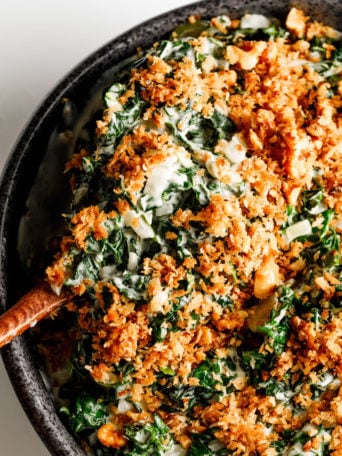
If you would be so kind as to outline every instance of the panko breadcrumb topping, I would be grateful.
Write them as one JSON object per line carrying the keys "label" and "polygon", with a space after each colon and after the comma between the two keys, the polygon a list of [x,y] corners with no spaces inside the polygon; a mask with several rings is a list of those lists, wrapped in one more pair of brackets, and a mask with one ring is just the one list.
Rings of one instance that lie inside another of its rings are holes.
{"label": "panko breadcrumb topping", "polygon": [[284,25],[260,15],[247,15],[237,21],[222,15],[208,22],[194,16],[173,32],[172,39],[161,41],[127,68],[125,76],[105,93],[106,112],[97,124],[95,150],[83,144],[66,166],[71,178],[74,201],[68,221],[69,231],[54,262],[47,270],[48,279],[55,291],[66,285],[75,293],[74,305],[67,307],[76,317],[77,332],[70,385],[80,394],[62,409],[74,431],[85,440],[95,431],[89,441],[98,455],[305,455],[342,454],[342,281],[340,242],[342,201],[342,45],[340,32],[308,18],[301,10],[292,8]]}

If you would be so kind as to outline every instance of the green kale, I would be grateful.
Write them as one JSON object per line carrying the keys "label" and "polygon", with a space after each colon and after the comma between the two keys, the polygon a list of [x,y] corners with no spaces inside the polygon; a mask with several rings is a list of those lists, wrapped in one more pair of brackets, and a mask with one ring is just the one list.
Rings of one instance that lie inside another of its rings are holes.
{"label": "green kale", "polygon": [[276,449],[278,455],[284,455],[284,451],[286,447],[286,441],[284,440],[279,440],[277,441],[273,441],[270,445],[271,448],[275,448],[275,451]]}
{"label": "green kale", "polygon": [[174,304],[172,308],[165,314],[161,313],[156,315],[155,317],[151,318],[150,326],[152,329],[152,337],[155,342],[159,342],[163,340],[167,335],[169,331],[177,331],[178,312],[182,306],[178,304]]}
{"label": "green kale", "polygon": [[175,60],[181,60],[191,52],[193,52],[193,49],[187,39],[178,39],[180,40],[170,41],[164,40],[159,42],[155,50],[155,54],[161,59],[167,61],[172,59]]}
{"label": "green kale", "polygon": [[[142,111],[145,105],[145,103],[140,97],[136,96],[128,100],[128,102],[123,106],[123,109],[112,113],[110,121],[106,133],[100,136],[98,140],[100,146],[104,147],[111,146],[115,146],[120,138],[125,134],[132,130],[141,117]],[[105,149],[101,148],[102,153],[106,153]],[[110,153],[112,153],[112,149],[110,149]]]}
{"label": "green kale", "polygon": [[215,428],[210,428],[204,433],[200,434],[192,433],[191,436],[192,443],[189,449],[188,456],[225,456],[229,454],[229,450],[220,442],[215,438],[214,434],[216,430]]}
{"label": "green kale", "polygon": [[268,353],[260,353],[258,349],[251,350],[243,350],[241,356],[241,362],[242,364],[250,374],[250,379],[253,384],[258,384],[261,380],[261,375],[262,371],[272,366],[273,362],[272,356]]}
{"label": "green kale", "polygon": [[280,290],[280,295],[277,303],[273,309],[270,316],[270,320],[264,325],[258,327],[258,331],[265,335],[263,342],[260,348],[251,350],[244,350],[241,354],[241,364],[249,371],[251,383],[256,385],[262,382],[262,371],[271,369],[276,359],[284,351],[288,338],[290,330],[289,320],[295,308],[300,304],[300,300],[296,296],[292,289],[287,286],[283,286]]}
{"label": "green kale", "polygon": [[69,421],[71,429],[76,433],[80,433],[84,431],[92,431],[97,429],[108,421],[109,413],[105,404],[89,393],[85,391],[81,391],[77,397],[75,402],[70,409],[66,407],[62,407],[60,411],[67,419]]}
{"label": "green kale", "polygon": [[263,35],[264,33],[269,40],[274,40],[277,38],[286,38],[289,36],[289,32],[280,26],[274,25],[276,24],[271,24],[271,25],[267,27],[262,29]]}
{"label": "green kale", "polygon": [[290,328],[289,323],[291,312],[297,299],[293,291],[288,286],[282,287],[281,294],[278,300],[278,303],[272,311],[270,319],[265,325],[258,327],[258,331],[266,335],[266,339],[263,344],[272,349],[275,356],[279,356],[284,350],[287,340]]}
{"label": "green kale", "polygon": [[127,240],[120,226],[121,217],[117,217],[117,219],[105,222],[109,233],[107,239],[96,240],[92,234],[87,239],[87,244],[83,253],[75,250],[73,258],[73,264],[70,270],[69,276],[65,283],[68,286],[77,286],[86,279],[90,279],[91,283],[96,283],[104,267],[109,266],[116,269],[123,263],[127,262],[128,251]]}
{"label": "green kale", "polygon": [[289,403],[295,392],[291,389],[291,385],[288,384],[283,381],[277,381],[274,377],[270,377],[267,381],[262,382],[258,385],[258,389],[262,391],[268,396],[273,396],[279,401],[283,403]]}
{"label": "green kale", "polygon": [[301,218],[312,217],[316,215],[323,210],[319,209],[324,199],[324,194],[322,186],[318,186],[310,190],[304,190],[301,195],[300,201],[301,213],[302,214]]}
{"label": "green kale", "polygon": [[302,256],[306,259],[309,264],[316,264],[327,269],[330,269],[340,264],[341,260],[340,243],[340,239],[335,230],[329,227],[330,222],[334,216],[334,210],[327,210],[322,213],[323,221],[322,226],[314,229],[312,235],[305,237],[305,240],[310,241],[311,244],[302,252]]}
{"label": "green kale", "polygon": [[222,139],[226,139],[231,137],[232,135],[236,130],[236,128],[232,120],[228,117],[222,114],[217,111],[214,111],[213,115],[209,119],[211,123],[212,127],[215,131],[215,140]]}
{"label": "green kale", "polygon": [[221,366],[217,360],[212,360],[206,359],[197,367],[192,371],[192,376],[198,379],[201,386],[209,388],[215,388],[215,386],[218,382],[216,374],[221,374]]}
{"label": "green kale", "polygon": [[65,284],[67,286],[76,286],[82,283],[86,279],[90,279],[91,283],[95,283],[97,279],[99,270],[98,271],[99,265],[96,256],[84,254],[74,257],[74,264],[72,268],[72,274],[66,279]]}
{"label": "green kale", "polygon": [[191,386],[180,384],[167,387],[162,387],[161,390],[170,401],[171,409],[178,410],[190,410],[197,405],[203,405],[207,404],[212,400],[218,396],[218,391],[217,391],[211,387],[203,386]]}
{"label": "green kale", "polygon": [[113,276],[112,280],[120,292],[129,299],[142,300],[146,298],[146,287],[149,280],[148,276],[145,275],[135,274],[129,271],[125,271],[122,275]]}
{"label": "green kale", "polygon": [[190,105],[185,111],[174,107],[167,107],[163,109],[167,117],[166,126],[169,130],[180,142],[191,150],[206,149],[212,149],[220,138],[230,138],[236,129],[234,123],[228,117],[223,115],[216,111],[213,114],[210,118],[206,118],[199,113],[194,111]]}
{"label": "green kale", "polygon": [[138,424],[130,426],[126,426],[125,431],[125,435],[128,440],[128,444],[124,449],[117,452],[118,456],[128,455],[133,456],[162,456],[173,447],[174,441],[171,435],[168,427],[159,416],[155,413],[153,423],[148,423],[144,425]]}

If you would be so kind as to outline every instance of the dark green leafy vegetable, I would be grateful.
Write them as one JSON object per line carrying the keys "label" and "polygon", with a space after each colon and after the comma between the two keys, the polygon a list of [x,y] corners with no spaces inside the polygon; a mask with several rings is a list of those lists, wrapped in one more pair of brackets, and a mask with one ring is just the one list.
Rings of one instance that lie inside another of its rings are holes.
{"label": "dark green leafy vegetable", "polygon": [[90,431],[98,429],[103,424],[107,422],[109,415],[106,405],[102,401],[95,397],[84,391],[80,393],[76,399],[74,407],[71,411],[66,407],[61,408],[60,412],[67,416],[68,420],[73,431],[77,433],[85,431]]}
{"label": "dark green leafy vegetable", "polygon": [[217,361],[205,360],[198,367],[193,370],[192,376],[198,379],[200,383],[200,385],[209,388],[215,388],[215,385],[219,382],[215,378],[215,374],[219,374],[221,371],[220,365]]}
{"label": "dark green leafy vegetable", "polygon": [[162,388],[162,391],[165,395],[169,399],[171,403],[171,407],[175,410],[190,410],[198,404],[205,405],[214,398],[217,397],[218,392],[214,389],[206,386],[191,386],[179,384],[174,386],[166,387]]}
{"label": "dark green leafy vegetable", "polygon": [[170,59],[180,60],[184,57],[190,52],[192,52],[192,47],[185,38],[184,40],[168,41],[161,41],[158,45],[155,51],[156,55],[160,58],[166,60],[172,60]]}
{"label": "dark green leafy vegetable", "polygon": [[200,434],[191,434],[192,443],[189,449],[189,456],[225,456],[229,454],[229,451],[215,438],[214,434],[216,429],[211,427],[207,432]]}
{"label": "dark green leafy vegetable", "polygon": [[139,119],[143,108],[145,103],[142,99],[136,96],[137,97],[132,98],[123,106],[123,110],[117,111],[113,113],[107,129],[106,133],[100,137],[99,142],[100,146],[114,146],[121,137],[127,132],[132,130],[136,123]]}
{"label": "dark green leafy vegetable", "polygon": [[137,425],[127,426],[125,429],[125,435],[129,442],[127,448],[118,452],[117,455],[144,456],[160,456],[164,455],[164,452],[170,449],[173,443],[173,439],[167,426],[157,414],[154,414],[154,423],[148,423],[144,425]]}
{"label": "dark green leafy vegetable", "polygon": [[[179,141],[192,150],[199,148],[211,149],[215,145],[218,139],[225,138],[231,139],[230,138],[235,130],[235,127],[233,123],[228,117],[223,115],[216,111],[213,114],[210,118],[205,118],[199,113],[194,112],[190,106],[186,111],[178,110],[174,108],[164,108],[168,118],[166,125],[170,130],[170,131]],[[179,120],[182,119],[181,128],[179,128],[180,125]]]}
{"label": "dark green leafy vegetable", "polygon": [[293,309],[294,304],[296,301],[296,297],[293,291],[288,287],[283,286],[279,300],[279,304],[272,310],[270,319],[271,320],[264,325],[257,328],[262,333],[266,335],[266,341],[263,343],[278,357],[284,350],[287,340],[289,332],[289,325],[290,313]]}

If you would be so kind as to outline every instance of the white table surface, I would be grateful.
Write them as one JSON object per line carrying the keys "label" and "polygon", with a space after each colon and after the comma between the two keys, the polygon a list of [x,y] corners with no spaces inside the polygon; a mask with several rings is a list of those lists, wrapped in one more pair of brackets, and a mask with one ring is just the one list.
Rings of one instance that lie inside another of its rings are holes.
{"label": "white table surface", "polygon": [[[0,0],[0,170],[1,170],[18,136],[33,112],[45,96],[66,73],[89,54],[116,36],[144,20],[166,11],[192,2],[192,0]],[[0,363],[0,456],[48,456],[49,452],[40,440],[23,411],[14,393],[1,360]]]}

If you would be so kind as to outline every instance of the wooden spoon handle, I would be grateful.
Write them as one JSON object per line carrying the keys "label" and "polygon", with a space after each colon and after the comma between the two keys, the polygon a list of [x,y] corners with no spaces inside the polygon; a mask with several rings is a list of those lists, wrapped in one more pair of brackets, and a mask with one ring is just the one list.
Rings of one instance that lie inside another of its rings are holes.
{"label": "wooden spoon handle", "polygon": [[54,293],[48,284],[43,283],[35,287],[26,294],[12,307],[0,316],[0,348],[25,331],[36,324],[37,322],[46,317],[53,311],[70,299],[70,294],[62,289],[62,290],[59,296]]}

